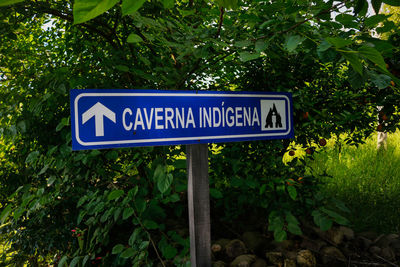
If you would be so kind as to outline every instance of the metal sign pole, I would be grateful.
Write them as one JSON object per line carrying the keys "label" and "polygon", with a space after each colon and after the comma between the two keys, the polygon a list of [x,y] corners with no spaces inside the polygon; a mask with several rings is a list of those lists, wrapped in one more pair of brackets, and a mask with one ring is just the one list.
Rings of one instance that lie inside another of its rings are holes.
{"label": "metal sign pole", "polygon": [[187,164],[188,186],[189,225],[190,235],[190,243],[191,265],[193,267],[211,267],[211,243],[210,220],[209,180],[208,169],[208,144],[195,144],[193,145],[187,145]]}

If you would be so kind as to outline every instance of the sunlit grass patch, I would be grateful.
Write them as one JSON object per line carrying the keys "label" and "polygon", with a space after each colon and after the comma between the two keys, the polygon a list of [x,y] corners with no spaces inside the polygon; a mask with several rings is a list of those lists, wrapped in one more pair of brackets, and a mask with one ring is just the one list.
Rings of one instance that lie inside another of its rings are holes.
{"label": "sunlit grass patch", "polygon": [[308,162],[317,173],[321,174],[325,172],[332,177],[328,177],[324,179],[325,183],[322,187],[323,192],[327,195],[335,197],[345,202],[352,211],[351,218],[349,218],[354,224],[355,229],[360,231],[367,230],[373,230],[381,232],[391,232],[399,230],[400,220],[400,132],[393,134],[389,134],[387,151],[381,150],[377,152],[377,139],[376,135],[366,140],[366,143],[358,147],[346,145],[338,146],[331,146],[315,154],[315,160]]}

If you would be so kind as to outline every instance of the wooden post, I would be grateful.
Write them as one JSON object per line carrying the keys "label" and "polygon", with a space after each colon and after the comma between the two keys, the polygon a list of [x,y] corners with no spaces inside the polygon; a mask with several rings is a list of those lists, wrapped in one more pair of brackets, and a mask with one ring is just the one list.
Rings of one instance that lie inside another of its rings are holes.
{"label": "wooden post", "polygon": [[187,164],[188,186],[189,225],[190,235],[190,243],[191,265],[193,267],[211,267],[211,243],[210,220],[209,180],[208,171],[208,144],[195,144],[193,145],[187,145]]}

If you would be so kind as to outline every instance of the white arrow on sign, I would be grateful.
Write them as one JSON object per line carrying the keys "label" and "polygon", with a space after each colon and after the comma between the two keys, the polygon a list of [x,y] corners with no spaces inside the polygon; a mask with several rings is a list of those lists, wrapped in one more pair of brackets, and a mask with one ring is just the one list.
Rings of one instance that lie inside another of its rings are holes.
{"label": "white arrow on sign", "polygon": [[103,116],[107,117],[109,119],[115,123],[116,123],[116,117],[115,113],[99,102],[97,102],[97,103],[85,112],[82,115],[82,124],[84,124],[94,116],[95,118],[95,135],[98,136],[104,136],[104,123]]}

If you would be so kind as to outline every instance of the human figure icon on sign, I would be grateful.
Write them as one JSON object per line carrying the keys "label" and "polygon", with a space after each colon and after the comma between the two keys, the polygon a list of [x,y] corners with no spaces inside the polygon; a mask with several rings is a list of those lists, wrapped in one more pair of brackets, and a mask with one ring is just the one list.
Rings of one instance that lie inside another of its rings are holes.
{"label": "human figure icon on sign", "polygon": [[282,128],[282,120],[281,116],[277,111],[275,104],[274,102],[272,109],[271,107],[266,118],[266,121],[265,128]]}

